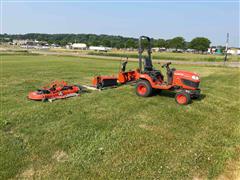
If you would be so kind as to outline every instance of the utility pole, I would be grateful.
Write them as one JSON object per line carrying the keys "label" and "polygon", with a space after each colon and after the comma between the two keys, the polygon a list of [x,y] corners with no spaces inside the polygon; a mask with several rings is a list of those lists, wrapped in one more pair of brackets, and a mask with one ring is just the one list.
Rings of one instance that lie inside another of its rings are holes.
{"label": "utility pole", "polygon": [[229,41],[229,33],[227,33],[227,38],[226,42],[225,51],[224,64],[227,60],[227,54]]}

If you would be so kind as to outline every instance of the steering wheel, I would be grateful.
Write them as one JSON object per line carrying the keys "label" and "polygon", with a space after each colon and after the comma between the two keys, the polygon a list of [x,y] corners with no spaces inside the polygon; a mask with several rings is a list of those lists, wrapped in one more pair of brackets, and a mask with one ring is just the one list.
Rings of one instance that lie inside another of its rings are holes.
{"label": "steering wheel", "polygon": [[167,67],[172,63],[170,62],[167,63],[163,65],[162,64],[162,68]]}

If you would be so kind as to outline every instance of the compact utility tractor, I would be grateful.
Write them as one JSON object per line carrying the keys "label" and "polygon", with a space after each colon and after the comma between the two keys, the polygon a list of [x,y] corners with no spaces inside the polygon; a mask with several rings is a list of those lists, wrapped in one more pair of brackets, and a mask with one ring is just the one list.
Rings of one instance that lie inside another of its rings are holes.
{"label": "compact utility tractor", "polygon": [[[139,37],[139,68],[135,74],[135,79],[137,80],[136,87],[136,94],[140,96],[146,97],[151,95],[154,90],[165,90],[172,91],[176,92],[175,99],[178,104],[185,105],[190,103],[191,99],[198,98],[200,95],[200,91],[199,86],[200,80],[199,75],[195,73],[182,70],[178,70],[169,67],[171,63],[171,61],[161,66],[166,68],[167,72],[167,81],[164,81],[164,77],[160,71],[155,69],[152,64],[151,53],[151,38],[144,36]],[[144,49],[142,42],[144,39],[148,41],[147,48],[147,55],[144,59],[144,62],[142,62]]]}

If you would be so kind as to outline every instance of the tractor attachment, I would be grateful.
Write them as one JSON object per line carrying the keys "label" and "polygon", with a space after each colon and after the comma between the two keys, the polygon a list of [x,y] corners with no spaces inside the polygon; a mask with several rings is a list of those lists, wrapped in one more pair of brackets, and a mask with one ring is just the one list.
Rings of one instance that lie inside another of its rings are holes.
{"label": "tractor attachment", "polygon": [[102,89],[108,87],[113,87],[118,85],[117,80],[117,78],[113,76],[97,76],[93,78],[92,83],[93,87],[94,87],[98,89]]}
{"label": "tractor attachment", "polygon": [[28,94],[28,98],[32,100],[40,101],[44,101],[44,102],[48,101],[52,102],[54,100],[61,99],[65,99],[70,97],[79,96],[82,91],[83,93],[83,89],[81,86],[73,85],[69,85],[64,81],[58,82],[60,81],[54,81],[54,82],[36,91],[31,92]]}
{"label": "tractor attachment", "polygon": [[126,66],[128,62],[127,60],[123,62],[122,65],[120,72],[118,74],[118,82],[121,84],[127,84],[125,83],[136,81],[136,77],[137,73],[136,70],[132,70],[126,71]]}

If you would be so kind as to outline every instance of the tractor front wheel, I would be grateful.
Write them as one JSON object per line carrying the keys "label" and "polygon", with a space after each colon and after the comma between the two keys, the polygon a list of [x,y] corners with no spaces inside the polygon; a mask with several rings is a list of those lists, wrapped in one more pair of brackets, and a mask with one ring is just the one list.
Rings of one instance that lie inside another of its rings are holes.
{"label": "tractor front wheel", "polygon": [[175,97],[176,102],[181,105],[186,105],[190,103],[191,102],[191,98],[189,94],[185,92],[180,92],[176,94]]}
{"label": "tractor front wheel", "polygon": [[144,80],[140,80],[142,81],[138,81],[136,85],[136,93],[138,96],[147,97],[151,95],[152,93],[152,87],[151,85],[148,81]]}

